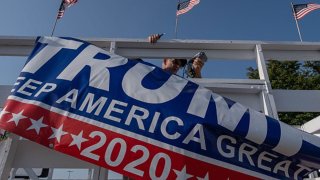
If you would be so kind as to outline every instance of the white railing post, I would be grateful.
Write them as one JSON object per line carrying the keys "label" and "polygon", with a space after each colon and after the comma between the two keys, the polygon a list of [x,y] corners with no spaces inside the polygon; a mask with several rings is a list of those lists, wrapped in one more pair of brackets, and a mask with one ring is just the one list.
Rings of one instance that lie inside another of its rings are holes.
{"label": "white railing post", "polygon": [[116,42],[114,41],[113,40],[110,44],[110,50],[108,50],[112,53],[116,53],[116,47],[117,49],[116,45]]}
{"label": "white railing post", "polygon": [[279,120],[275,104],[274,99],[271,93],[272,91],[272,89],[268,74],[267,68],[263,53],[262,48],[260,44],[256,44],[255,50],[256,54],[257,67],[260,79],[261,81],[262,79],[265,83],[266,90],[261,92],[261,96],[263,104],[264,112],[267,115]]}
{"label": "white railing post", "polygon": [[93,177],[92,179],[95,180],[104,180],[108,179],[108,170],[104,168],[97,166],[94,168]]}
{"label": "white railing post", "polygon": [[18,143],[18,136],[11,134],[8,139],[0,143],[0,179],[8,179],[8,178],[10,175],[11,170],[15,155]]}

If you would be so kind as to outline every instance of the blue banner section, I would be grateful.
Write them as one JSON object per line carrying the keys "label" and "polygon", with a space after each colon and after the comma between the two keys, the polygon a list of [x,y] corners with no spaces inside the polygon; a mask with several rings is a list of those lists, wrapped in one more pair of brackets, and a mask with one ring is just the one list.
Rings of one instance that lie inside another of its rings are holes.
{"label": "blue banner section", "polygon": [[40,102],[68,112],[95,120],[157,141],[167,146],[194,153],[201,159],[216,160],[237,166],[272,177],[280,179],[300,179],[308,173],[320,167],[320,138],[293,128],[254,110],[232,101],[181,77],[170,74],[147,62],[130,60],[103,50],[83,41],[71,38],[41,37],[37,41],[35,48],[28,59],[12,92],[13,96]]}

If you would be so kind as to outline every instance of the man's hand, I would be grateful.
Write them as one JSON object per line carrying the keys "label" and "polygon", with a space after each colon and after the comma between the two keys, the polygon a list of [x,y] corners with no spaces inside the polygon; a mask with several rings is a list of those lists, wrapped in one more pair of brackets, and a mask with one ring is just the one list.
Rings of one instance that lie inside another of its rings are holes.
{"label": "man's hand", "polygon": [[193,78],[199,78],[203,77],[201,75],[201,70],[204,64],[200,58],[196,58],[196,60],[195,58],[192,65],[195,72],[195,77]]}
{"label": "man's hand", "polygon": [[154,35],[150,35],[148,38],[148,41],[151,43],[155,43],[160,39],[162,35],[160,34],[152,34]]}

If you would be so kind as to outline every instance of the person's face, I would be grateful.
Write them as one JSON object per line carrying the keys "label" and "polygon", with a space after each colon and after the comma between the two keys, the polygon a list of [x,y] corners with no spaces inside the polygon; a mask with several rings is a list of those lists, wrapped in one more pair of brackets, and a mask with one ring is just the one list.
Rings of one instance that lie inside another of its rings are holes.
{"label": "person's face", "polygon": [[164,59],[163,68],[165,70],[173,74],[176,74],[181,66],[181,61],[179,60],[168,58],[166,59]]}

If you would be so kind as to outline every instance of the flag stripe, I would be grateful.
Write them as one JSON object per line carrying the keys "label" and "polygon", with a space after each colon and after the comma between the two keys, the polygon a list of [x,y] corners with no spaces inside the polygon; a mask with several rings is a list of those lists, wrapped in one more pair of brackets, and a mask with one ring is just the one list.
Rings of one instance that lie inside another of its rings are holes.
{"label": "flag stripe", "polygon": [[306,9],[305,9],[301,11],[296,15],[300,16],[303,16],[310,12],[319,8],[320,8],[320,7],[314,7]]}
{"label": "flag stripe", "polygon": [[193,7],[194,6],[200,3],[200,0],[187,0],[189,1],[185,1],[178,4],[177,11],[176,16],[177,14],[177,16],[185,13],[192,9]]}
{"label": "flag stripe", "polygon": [[294,15],[297,20],[301,19],[302,18],[306,15],[312,11],[320,8],[320,4],[296,4],[298,5],[293,5],[294,11]]}
{"label": "flag stripe", "polygon": [[319,8],[320,8],[320,6],[315,6],[311,7],[303,9],[297,13],[297,16],[302,17],[310,12]]}

